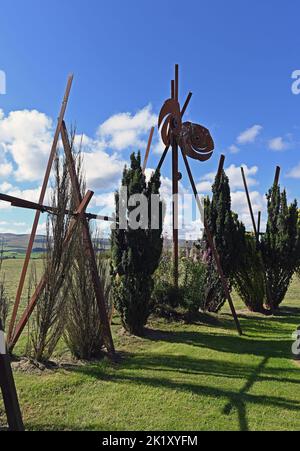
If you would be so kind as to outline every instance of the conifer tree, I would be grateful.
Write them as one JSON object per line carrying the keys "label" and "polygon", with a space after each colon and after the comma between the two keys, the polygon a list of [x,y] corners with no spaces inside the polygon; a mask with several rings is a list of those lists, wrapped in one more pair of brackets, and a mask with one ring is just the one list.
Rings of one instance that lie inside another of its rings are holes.
{"label": "conifer tree", "polygon": [[[150,311],[150,300],[153,287],[153,275],[158,266],[163,248],[162,227],[162,203],[158,198],[158,212],[155,212],[151,205],[151,195],[159,195],[160,184],[160,172],[153,173],[148,184],[142,170],[140,152],[136,156],[133,152],[131,156],[131,164],[130,168],[125,167],[123,175],[122,184],[127,192],[127,200],[123,199],[120,192],[115,193],[117,221],[122,221],[118,213],[123,209],[127,213],[127,221],[130,214],[134,213],[135,207],[131,206],[129,201],[131,196],[137,194],[143,194],[147,200],[147,218],[142,216],[146,214],[141,210],[136,219],[147,223],[145,228],[133,228],[128,222],[127,229],[122,229],[119,225],[111,234],[112,256],[112,273],[113,281],[112,294],[115,305],[121,316],[122,323],[125,329],[135,335],[142,336]],[[157,228],[151,227],[156,222]]]}
{"label": "conifer tree", "polygon": [[300,236],[298,214],[297,201],[295,200],[292,204],[288,205],[286,191],[280,191],[279,185],[274,185],[267,194],[268,208],[268,219],[266,232],[263,236],[261,246],[269,293],[267,303],[270,310],[277,309],[284,299],[294,273],[299,264],[300,258]]}
{"label": "conifer tree", "polygon": [[[228,281],[231,288],[233,275],[238,265],[240,252],[243,247],[244,227],[237,219],[236,215],[231,211],[231,200],[229,180],[223,170],[220,179],[216,179],[212,189],[213,195],[211,201],[208,197],[205,202],[205,213],[208,225],[213,235],[216,247],[218,251],[224,274]],[[219,275],[215,268],[215,264],[205,233],[204,236],[204,244],[206,256],[207,266],[206,297],[204,309],[210,312],[217,312],[221,309],[225,302],[226,298]]]}

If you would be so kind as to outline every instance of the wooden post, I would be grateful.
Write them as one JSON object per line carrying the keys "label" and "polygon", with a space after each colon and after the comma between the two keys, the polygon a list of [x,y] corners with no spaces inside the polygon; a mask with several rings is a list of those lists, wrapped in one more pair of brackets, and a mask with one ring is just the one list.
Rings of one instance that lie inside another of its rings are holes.
{"label": "wooden post", "polygon": [[257,230],[258,240],[260,236],[261,218],[261,211],[258,212],[258,217]]}
{"label": "wooden post", "polygon": [[244,185],[245,190],[248,204],[249,209],[253,227],[254,232],[257,240],[258,240],[258,238],[256,224],[253,211],[250,197],[248,188],[245,174],[244,169],[245,168],[241,167],[241,171]]}
{"label": "wooden post", "polygon": [[215,245],[214,240],[209,228],[208,224],[204,215],[203,207],[201,204],[194,179],[186,156],[182,150],[183,158],[190,181],[191,185],[196,201],[201,217],[203,217],[204,226],[206,234],[216,265],[222,284],[225,295],[228,301],[235,324],[239,335],[242,335],[242,330],[240,324],[231,296],[226,278],[223,271],[219,255]]}
{"label": "wooden post", "polygon": [[[41,213],[40,211],[36,211],[31,233],[25,258],[18,287],[8,332],[8,343],[10,343],[14,330],[17,315],[23,290],[29,263],[34,242]],[[49,158],[42,186],[38,204],[43,204],[46,191],[52,167],[57,148],[58,141],[61,127],[64,118],[71,89],[73,80],[73,75],[69,75],[68,81],[59,116],[57,125]]]}
{"label": "wooden post", "polygon": [[178,289],[179,269],[179,227],[178,222],[179,212],[178,191],[179,193],[178,185],[179,187],[178,168],[178,146],[175,141],[172,146],[172,183],[173,205],[172,203],[173,211],[173,217],[172,221],[173,231],[173,263],[174,285]]}
{"label": "wooden post", "polygon": [[220,182],[220,181],[224,167],[225,160],[225,156],[223,155],[221,155],[218,168],[217,175],[217,180],[219,184]]}
{"label": "wooden post", "polygon": [[[178,197],[179,189],[178,190],[179,184],[178,157],[178,145],[175,139],[173,139],[172,146],[172,210],[172,218],[173,240],[173,274],[174,286],[178,289],[179,271],[179,229],[178,225],[179,209]],[[179,75],[178,65],[175,65],[175,80],[171,80],[171,97],[178,101],[178,97]]]}
{"label": "wooden post", "polygon": [[145,173],[145,169],[146,171],[149,156],[152,142],[155,129],[156,128],[152,127],[150,133],[150,135],[148,141],[146,152],[143,165],[143,173]]}
{"label": "wooden post", "polygon": [[0,382],[1,390],[3,398],[5,410],[7,417],[8,426],[11,431],[24,431],[24,427],[21,413],[16,389],[10,362],[10,356],[7,354],[5,337],[2,325],[0,320]]}
{"label": "wooden post", "polygon": [[[100,318],[104,333],[104,339],[108,352],[113,355],[115,352],[107,311],[106,312],[105,300],[101,283],[99,276],[95,254],[88,223],[86,217],[82,216],[83,232],[83,236],[85,248],[84,250],[87,256],[90,266],[91,274],[94,286],[95,294],[98,306]],[[64,121],[63,120],[61,131],[62,140],[71,179],[72,185],[77,204],[82,202],[82,196],[80,190],[80,186],[77,174],[67,131]]]}
{"label": "wooden post", "polygon": [[276,168],[276,169],[274,181],[274,185],[277,186],[278,186],[279,182],[280,175],[281,171],[281,169],[278,165]]}

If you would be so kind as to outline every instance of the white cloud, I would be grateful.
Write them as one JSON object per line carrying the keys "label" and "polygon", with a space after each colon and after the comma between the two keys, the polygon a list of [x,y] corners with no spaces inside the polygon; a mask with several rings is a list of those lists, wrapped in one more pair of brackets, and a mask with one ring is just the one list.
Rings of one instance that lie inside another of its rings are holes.
{"label": "white cloud", "polygon": [[0,177],[7,177],[11,175],[13,171],[13,167],[11,163],[6,162],[1,164],[0,165]]}
{"label": "white cloud", "polygon": [[300,162],[298,165],[291,169],[291,170],[287,175],[287,177],[295,179],[300,179]]}
{"label": "white cloud", "polygon": [[233,144],[234,145],[229,146],[229,152],[233,154],[235,154],[239,152],[240,150],[237,146]]}
{"label": "white cloud", "polygon": [[255,125],[250,128],[246,130],[239,135],[237,139],[238,144],[245,145],[243,144],[253,143],[262,130],[264,128],[260,125]]}
{"label": "white cloud", "polygon": [[84,152],[83,155],[84,168],[86,172],[87,184],[88,188],[93,190],[102,189],[107,189],[112,187],[118,184],[120,178],[121,178],[123,169],[125,164],[125,161],[118,159],[117,155],[110,155],[103,151],[99,150],[99,151]]}
{"label": "white cloud", "polygon": [[[153,114],[151,104],[134,114],[122,113],[112,116],[99,126],[96,138],[91,138],[86,135],[76,136],[75,141],[77,145],[81,144],[88,184],[91,189],[108,188],[114,186],[119,182],[125,162],[117,153],[112,154],[107,150],[114,150],[118,151],[133,147],[135,151],[139,150],[144,151],[150,129],[157,121],[157,117]],[[48,116],[35,110],[12,111],[7,117],[0,109],[0,177],[7,177],[12,174],[18,182],[29,181],[40,181],[43,177],[52,143],[53,135],[53,121]],[[12,161],[8,160],[9,155]]]}
{"label": "white cloud", "polygon": [[5,182],[1,184],[0,185],[0,190],[2,193],[6,193],[14,187],[9,183]]}
{"label": "white cloud", "polygon": [[[52,127],[52,120],[44,114],[34,110],[24,110],[22,111],[13,111],[7,117],[2,113],[0,116],[0,150],[6,154],[9,153],[12,157],[16,165],[16,169],[14,173],[15,178],[19,181],[36,181],[41,179],[41,175],[45,167],[50,150]],[[0,166],[0,175],[10,175],[13,170],[12,164],[6,161],[3,167]]]}
{"label": "white cloud", "polygon": [[115,150],[121,151],[133,146],[135,150],[142,150],[146,146],[145,135],[149,133],[152,126],[157,125],[157,116],[153,114],[151,105],[149,105],[139,111],[134,116],[130,113],[120,113],[112,116],[99,126],[97,135],[100,141],[105,143],[105,146]]}
{"label": "white cloud", "polygon": [[[204,178],[210,178],[207,180],[205,180],[197,184],[197,189],[199,193],[209,193],[211,190],[214,178],[210,176],[212,176],[212,174],[207,174]],[[215,174],[214,175],[215,177]]]}
{"label": "white cloud", "polygon": [[[253,227],[246,196],[245,191],[237,191],[231,193],[232,206],[232,210],[238,214],[239,218],[245,225],[247,230],[252,231]],[[266,211],[267,203],[265,196],[261,194],[257,191],[250,191],[250,196],[255,219],[257,221],[259,210],[263,213]],[[263,230],[265,226],[265,222],[263,218],[261,225],[261,230]]]}
{"label": "white cloud", "polygon": [[285,150],[289,148],[290,143],[285,142],[283,138],[281,137],[277,137],[272,139],[269,141],[269,149],[275,151],[281,151]]}
{"label": "white cloud", "polygon": [[[225,169],[225,172],[229,179],[230,187],[232,191],[243,188],[244,187],[241,172],[241,168],[233,164]],[[197,184],[197,188],[198,192],[203,193],[209,193],[216,177],[216,173],[212,172],[207,174],[203,177],[203,181],[202,181]],[[258,171],[258,166],[249,167],[243,163],[242,167],[243,166],[247,180],[248,188],[257,185],[258,183],[255,177]]]}
{"label": "white cloud", "polygon": [[115,209],[115,192],[108,192],[110,193],[105,193],[99,194],[95,196],[91,204],[99,209],[99,214],[111,216],[114,213]]}
{"label": "white cloud", "polygon": [[[241,168],[232,164],[232,165],[228,167],[225,171],[227,175],[229,178],[230,186],[232,190],[238,189],[244,187],[241,172]],[[248,187],[254,186],[258,184],[258,183],[254,176],[256,176],[258,171],[258,167],[256,166],[248,167],[247,165],[243,164],[244,171],[246,176],[247,180]]]}

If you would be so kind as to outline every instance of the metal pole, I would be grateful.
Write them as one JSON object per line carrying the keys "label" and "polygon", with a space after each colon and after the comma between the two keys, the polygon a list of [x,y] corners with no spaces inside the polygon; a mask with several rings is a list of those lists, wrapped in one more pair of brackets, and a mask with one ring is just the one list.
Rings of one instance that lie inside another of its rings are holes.
{"label": "metal pole", "polygon": [[[0,193],[0,200],[2,201],[9,202],[13,207],[17,207],[34,210],[37,210],[43,213],[58,214],[58,209],[54,207],[42,205],[15,197]],[[85,217],[89,220],[93,219],[97,220],[101,220],[109,222],[116,222],[115,218],[112,217],[99,215],[91,213],[84,213]],[[66,215],[76,216],[76,212],[68,210],[64,210]]]}
{"label": "metal pole", "polygon": [[242,331],[241,327],[234,305],[231,295],[229,290],[227,281],[223,271],[219,255],[215,245],[214,240],[209,228],[208,224],[204,215],[203,208],[201,204],[194,179],[186,156],[183,151],[181,151],[188,175],[200,214],[203,218],[204,226],[209,245],[212,251],[213,255],[216,265],[222,284],[225,295],[228,301],[235,324],[239,335],[242,335]]}
{"label": "metal pole", "polygon": [[[178,188],[179,184],[178,157],[178,145],[175,139],[173,137],[172,148],[172,193],[173,197],[172,208],[172,218],[173,240],[173,274],[174,286],[178,289],[179,271],[179,241],[178,218],[179,214],[178,195],[179,190]],[[178,65],[175,65],[175,80],[172,80],[171,85],[171,97],[176,100],[178,100],[178,94],[179,76]]]}

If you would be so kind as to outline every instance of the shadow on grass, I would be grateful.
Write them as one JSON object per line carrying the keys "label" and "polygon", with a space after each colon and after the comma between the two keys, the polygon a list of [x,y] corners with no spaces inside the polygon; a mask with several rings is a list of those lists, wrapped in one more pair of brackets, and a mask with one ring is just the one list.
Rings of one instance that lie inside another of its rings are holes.
{"label": "shadow on grass", "polygon": [[[286,334],[290,333],[291,329],[297,327],[300,323],[300,308],[282,308],[273,315],[271,316],[267,316],[260,314],[253,314],[245,312],[239,312],[238,316],[242,323],[243,330],[246,335],[253,332],[258,336],[262,334],[261,336],[266,336],[267,333],[271,333],[278,336],[278,330],[282,334]],[[230,314],[221,315],[229,320]]]}
{"label": "shadow on grass", "polygon": [[284,358],[288,358],[291,353],[291,338],[288,334],[286,340],[258,339],[230,335],[220,334],[215,334],[203,332],[177,331],[173,332],[161,331],[148,331],[147,336],[148,339],[156,341],[165,341],[171,343],[183,344],[224,353],[240,355],[249,355],[265,357]]}
{"label": "shadow on grass", "polygon": [[[276,384],[295,384],[298,388],[300,380],[299,370],[296,366],[288,371],[289,377],[281,377],[285,371],[284,364],[280,365],[280,360],[292,358],[290,331],[300,323],[299,315],[300,309],[284,309],[279,315],[271,318],[257,317],[251,319],[244,317],[244,329],[248,327],[255,336],[247,337],[241,337],[222,332],[210,332],[199,330],[193,331],[181,330],[177,331],[147,330],[146,339],[153,341],[163,341],[171,343],[188,345],[193,347],[209,349],[221,353],[235,354],[240,356],[249,355],[251,364],[243,364],[236,358],[236,362],[230,362],[220,359],[201,359],[201,352],[199,358],[193,358],[186,355],[170,354],[140,353],[123,354],[122,365],[105,368],[95,365],[79,367],[73,370],[98,380],[108,380],[117,384],[132,384],[177,391],[188,392],[202,397],[224,399],[225,403],[222,414],[227,416],[236,411],[240,431],[248,431],[247,407],[251,405],[259,405],[288,410],[300,414],[300,402],[292,399],[265,394],[255,394],[250,390],[259,382],[264,382]],[[218,388],[218,380],[216,386],[206,384],[208,376],[216,378],[225,378],[235,381],[231,386],[236,387],[241,382],[241,388]],[[271,358],[277,359],[276,366],[267,366]],[[181,381],[174,380],[174,373],[184,375]],[[196,381],[187,378],[191,375],[200,376]],[[278,339],[271,339],[269,334],[274,334]]]}
{"label": "shadow on grass", "polygon": [[[283,368],[266,367],[271,357],[286,357],[286,349],[281,349],[280,343],[276,343],[276,348],[279,344],[279,349],[274,349],[263,357],[263,349],[258,350],[256,341],[251,341],[248,345],[247,352],[262,358],[259,364],[249,365],[245,364],[206,359],[196,359],[183,355],[162,354],[156,355],[141,354],[128,356],[125,361],[117,370],[111,372],[109,376],[97,366],[83,367],[76,370],[98,380],[109,380],[113,383],[143,385],[177,391],[184,391],[209,398],[223,398],[228,401],[222,411],[222,415],[230,415],[233,411],[237,412],[240,431],[249,431],[247,416],[247,405],[260,405],[300,412],[300,402],[275,396],[265,395],[257,395],[249,392],[257,382],[266,382],[272,384],[288,383],[300,385],[299,369],[289,370],[290,377],[281,377]],[[213,386],[206,385],[207,376],[218,378],[226,378],[234,381],[233,386],[244,381],[241,389],[223,389]],[[224,340],[232,337],[220,337],[209,347],[218,348],[223,343],[222,347],[233,352],[232,346],[239,341],[237,337],[224,346]],[[178,342],[195,343],[195,336],[192,340],[188,333],[183,335],[179,333]],[[179,382],[172,380],[172,373],[183,374],[187,377]],[[204,384],[192,382],[187,382],[190,375],[199,376],[199,381],[204,381]],[[196,343],[203,343],[203,338],[197,338]],[[124,366],[127,371],[124,375]]]}
{"label": "shadow on grass", "polygon": [[[265,396],[248,393],[257,381],[266,380],[271,380],[280,382],[284,382],[281,378],[261,376],[261,372],[265,370],[269,358],[265,357],[257,366],[251,369],[243,368],[240,379],[246,379],[244,386],[238,391],[223,389],[211,386],[193,383],[179,382],[163,377],[163,368],[168,368],[171,360],[171,356],[161,355],[159,359],[151,359],[147,362],[147,366],[143,366],[143,359],[134,358],[136,364],[128,366],[133,369],[135,366],[141,370],[149,369],[161,372],[160,377],[152,376],[140,376],[136,371],[133,375],[125,374],[120,374],[118,371],[110,375],[110,381],[115,383],[124,384],[145,385],[149,387],[162,388],[169,390],[189,392],[199,396],[203,396],[216,399],[227,399],[227,403],[222,411],[223,415],[229,415],[234,408],[237,412],[240,430],[245,431],[249,429],[247,418],[247,405],[256,404],[300,412],[300,402],[280,397],[264,395]],[[229,368],[225,368],[224,364],[211,361],[199,361],[192,364],[194,368],[198,364],[199,369],[197,374],[215,375],[236,377],[240,369],[233,365]],[[101,381],[105,378],[102,370],[94,366],[92,367],[85,367],[75,370]],[[183,356],[174,358],[172,363],[173,371],[176,364],[182,368],[186,363],[190,368],[193,359],[188,359],[187,363],[183,361]],[[286,379],[291,383],[299,383],[299,379]],[[272,374],[273,370],[269,368],[268,372]],[[156,368],[158,363],[161,368]],[[148,359],[144,357],[145,361]]]}

